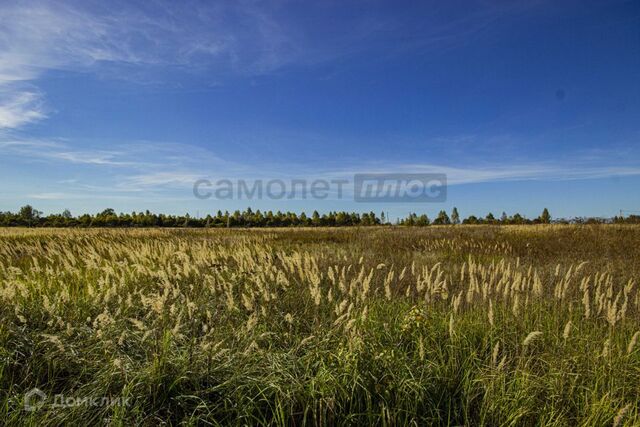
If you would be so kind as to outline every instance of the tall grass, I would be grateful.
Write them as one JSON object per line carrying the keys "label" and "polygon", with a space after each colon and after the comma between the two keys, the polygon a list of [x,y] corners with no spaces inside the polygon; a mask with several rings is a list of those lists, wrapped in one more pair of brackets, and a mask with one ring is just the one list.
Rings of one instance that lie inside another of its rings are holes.
{"label": "tall grass", "polygon": [[[12,425],[109,424],[264,425],[423,424],[478,425],[640,425],[640,344],[640,294],[636,283],[640,269],[640,226],[456,227],[420,229],[206,230],[0,230],[0,420]],[[55,407],[52,396],[124,398],[127,404]],[[37,387],[50,397],[36,411],[25,411],[24,394]]]}

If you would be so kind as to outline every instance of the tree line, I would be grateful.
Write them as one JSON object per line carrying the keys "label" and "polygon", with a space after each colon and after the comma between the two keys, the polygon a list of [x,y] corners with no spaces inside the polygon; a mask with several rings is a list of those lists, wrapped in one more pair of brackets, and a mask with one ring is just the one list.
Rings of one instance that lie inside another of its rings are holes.
{"label": "tree line", "polygon": [[236,210],[232,213],[219,211],[214,215],[210,214],[202,218],[195,218],[188,215],[173,215],[157,214],[149,212],[116,213],[112,208],[93,215],[85,214],[74,217],[68,209],[59,214],[44,215],[30,205],[25,205],[17,213],[7,212],[0,212],[0,226],[7,227],[15,226],[36,227],[180,227],[197,228],[214,227],[218,228],[231,227],[286,227],[307,226],[311,227],[396,225],[405,226],[452,225],[461,224],[487,224],[500,225],[523,224],[576,223],[631,223],[640,224],[640,216],[616,217],[608,219],[598,218],[574,218],[570,220],[559,219],[553,220],[546,207],[538,217],[530,219],[517,213],[510,216],[503,212],[499,218],[490,213],[483,217],[470,216],[464,219],[460,217],[457,208],[453,208],[450,214],[442,210],[432,219],[425,214],[410,213],[407,217],[393,221],[383,211],[378,215],[373,212],[358,213],[341,211],[322,214],[315,211],[308,217],[306,213],[262,211],[249,208],[243,211]]}

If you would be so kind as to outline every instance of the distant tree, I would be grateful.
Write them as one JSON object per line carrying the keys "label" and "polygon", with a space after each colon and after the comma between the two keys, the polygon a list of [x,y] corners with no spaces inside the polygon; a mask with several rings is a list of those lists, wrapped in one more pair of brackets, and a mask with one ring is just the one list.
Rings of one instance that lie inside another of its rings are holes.
{"label": "distant tree", "polygon": [[312,214],[311,221],[311,225],[316,226],[320,226],[321,224],[321,219],[319,214],[317,210],[314,210]]}
{"label": "distant tree", "polygon": [[446,212],[447,211],[441,210],[438,214],[436,218],[433,222],[436,225],[446,225],[451,223],[451,221],[449,217]]}
{"label": "distant tree", "polygon": [[515,224],[521,224],[525,223],[525,219],[521,214],[517,213],[513,215],[512,219],[512,223]]}
{"label": "distant tree", "polygon": [[97,216],[101,216],[105,217],[110,216],[114,216],[116,215],[115,210],[111,208],[108,208],[104,210]]}
{"label": "distant tree", "polygon": [[347,215],[345,212],[337,212],[335,218],[335,222],[337,226],[341,226],[348,225],[347,220],[348,222]]}
{"label": "distant tree", "polygon": [[427,215],[425,214],[421,214],[417,219],[415,223],[415,225],[420,226],[428,226],[430,223],[430,221]]}
{"label": "distant tree", "polygon": [[[263,212],[249,208],[243,211],[236,211],[232,214],[218,211],[215,217],[208,215],[203,218],[192,218],[187,214],[183,216],[177,215],[154,214],[147,210],[143,212],[117,213],[112,209],[106,209],[94,215],[86,214],[74,217],[68,209],[59,214],[44,215],[29,205],[25,205],[17,213],[7,212],[0,212],[0,226],[78,227],[253,227],[325,226],[372,226],[381,224],[391,225],[390,217],[383,210],[378,217],[374,212],[359,213],[355,212],[333,211],[321,215],[316,211],[309,217],[303,212]],[[545,207],[541,215],[532,220],[516,213],[509,217],[504,211],[497,221],[491,212],[485,217],[478,218],[472,215],[462,221],[463,224],[548,224],[553,221],[549,212]],[[444,210],[440,211],[432,223],[426,214],[410,213],[405,219],[396,218],[394,224],[406,226],[425,226],[431,224],[460,224],[459,211],[454,206],[450,218]],[[601,224],[608,223],[640,223],[640,215],[631,215],[627,218],[621,215],[613,218],[594,218],[580,217],[568,219],[556,218],[553,223]]]}
{"label": "distant tree", "polygon": [[539,218],[540,222],[544,224],[549,224],[551,221],[551,216],[547,208],[544,208],[543,212],[542,213]]}
{"label": "distant tree", "polygon": [[477,217],[473,215],[471,215],[463,221],[463,224],[479,224],[479,221]]}
{"label": "distant tree", "polygon": [[453,207],[451,215],[451,223],[454,224],[459,224],[460,222],[460,217],[458,211],[456,207]]}
{"label": "distant tree", "polygon": [[410,213],[406,218],[402,219],[400,219],[397,223],[400,225],[406,226],[410,226],[415,225],[416,220],[418,216],[414,213]]}
{"label": "distant tree", "polygon": [[19,214],[20,219],[30,227],[39,217],[43,213],[33,208],[31,205],[25,205],[20,209]]}

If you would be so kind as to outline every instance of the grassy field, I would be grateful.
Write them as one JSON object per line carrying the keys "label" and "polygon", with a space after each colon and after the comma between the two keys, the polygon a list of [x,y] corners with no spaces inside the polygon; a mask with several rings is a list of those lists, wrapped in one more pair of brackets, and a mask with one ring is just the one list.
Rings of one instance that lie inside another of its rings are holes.
{"label": "grassy field", "polygon": [[[451,227],[242,230],[66,230],[0,229],[0,423],[23,425],[97,424],[276,425],[560,425],[640,425],[640,292],[640,226],[455,226]],[[36,387],[43,392],[25,406],[25,394]]]}

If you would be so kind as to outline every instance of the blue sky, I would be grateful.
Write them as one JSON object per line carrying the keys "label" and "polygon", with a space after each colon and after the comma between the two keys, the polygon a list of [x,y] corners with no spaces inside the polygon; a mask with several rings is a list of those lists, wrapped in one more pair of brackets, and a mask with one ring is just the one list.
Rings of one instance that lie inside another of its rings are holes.
{"label": "blue sky", "polygon": [[[546,205],[554,216],[610,216],[622,209],[640,211],[640,5],[637,1],[428,2],[324,1],[225,2],[99,1],[33,2],[0,2],[0,210],[15,210],[28,202],[47,213],[69,209],[75,214],[107,209],[199,214],[251,206],[255,209],[388,211],[393,218],[414,211],[432,214],[456,205],[464,216],[520,212],[532,218]],[[338,179],[364,172],[445,172],[450,183],[445,204],[362,204],[348,197],[319,200],[198,200],[191,190],[196,179]]]}

